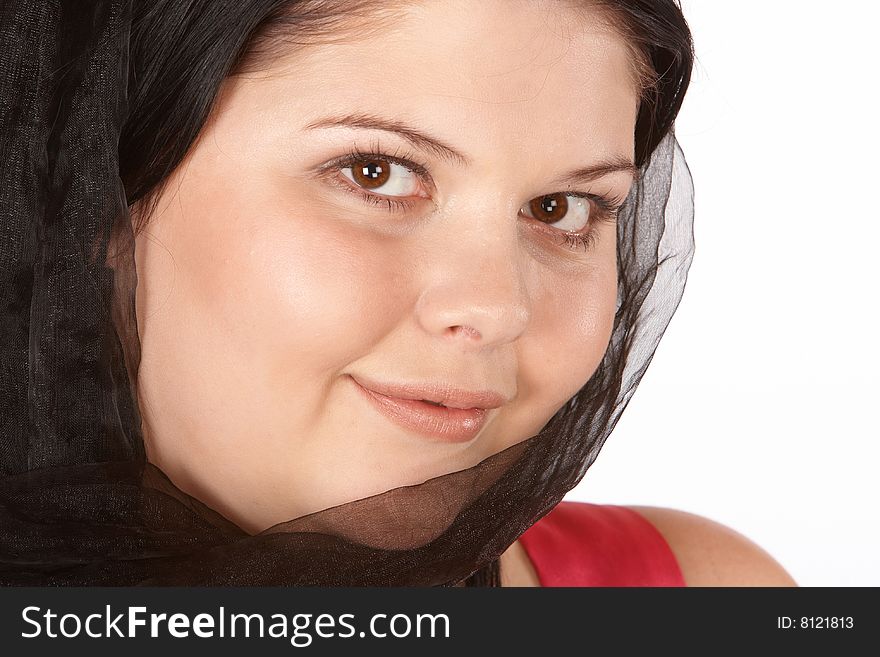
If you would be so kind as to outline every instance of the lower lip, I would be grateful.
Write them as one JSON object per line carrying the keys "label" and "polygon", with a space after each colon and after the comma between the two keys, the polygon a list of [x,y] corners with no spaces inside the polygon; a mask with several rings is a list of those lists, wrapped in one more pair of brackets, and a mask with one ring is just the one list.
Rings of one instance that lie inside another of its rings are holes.
{"label": "lower lip", "polygon": [[381,413],[402,427],[441,441],[456,443],[468,442],[476,436],[484,425],[487,411],[479,408],[461,409],[437,406],[418,400],[403,399],[384,395],[363,387],[352,379],[359,390]]}

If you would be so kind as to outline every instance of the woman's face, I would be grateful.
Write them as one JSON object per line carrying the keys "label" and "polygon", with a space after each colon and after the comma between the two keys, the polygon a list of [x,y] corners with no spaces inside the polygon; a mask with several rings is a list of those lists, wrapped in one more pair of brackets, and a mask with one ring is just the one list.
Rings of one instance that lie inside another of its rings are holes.
{"label": "woman's face", "polygon": [[[143,351],[138,383],[149,457],[178,485],[252,532],[330,506],[465,468],[536,433],[591,376],[607,348],[617,302],[615,222],[596,199],[623,200],[631,186],[637,95],[626,43],[598,21],[554,3],[496,1],[490,2],[428,2],[367,37],[301,48],[266,71],[229,79],[200,138],[167,186],[137,243],[138,319]],[[410,386],[398,394],[486,410],[457,410],[369,394],[382,386]],[[498,398],[447,398],[444,386],[466,392],[492,391]]]}

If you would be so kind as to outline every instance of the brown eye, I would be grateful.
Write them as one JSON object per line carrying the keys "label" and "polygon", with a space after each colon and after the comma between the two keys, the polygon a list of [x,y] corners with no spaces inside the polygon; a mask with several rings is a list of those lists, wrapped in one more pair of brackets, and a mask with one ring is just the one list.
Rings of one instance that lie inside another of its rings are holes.
{"label": "brown eye", "polygon": [[412,170],[402,165],[383,158],[373,157],[365,157],[349,160],[347,164],[338,170],[358,188],[378,195],[396,197],[420,196],[420,180],[418,175]]}
{"label": "brown eye", "polygon": [[532,216],[540,221],[547,223],[554,223],[564,218],[568,210],[568,203],[566,195],[557,193],[536,198],[529,202],[529,206]]}
{"label": "brown eye", "polygon": [[520,209],[520,213],[560,230],[570,232],[578,232],[586,229],[589,225],[593,209],[592,202],[588,198],[572,194],[556,193],[535,198],[528,202]]}
{"label": "brown eye", "polygon": [[353,181],[365,189],[374,189],[382,186],[388,181],[391,171],[391,163],[384,160],[375,159],[356,162],[351,165],[351,172]]}

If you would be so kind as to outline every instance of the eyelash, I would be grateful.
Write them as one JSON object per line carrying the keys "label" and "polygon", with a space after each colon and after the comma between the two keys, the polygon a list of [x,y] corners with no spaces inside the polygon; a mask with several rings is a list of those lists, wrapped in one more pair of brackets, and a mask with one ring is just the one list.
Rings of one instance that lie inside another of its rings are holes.
{"label": "eyelash", "polygon": [[[598,224],[614,221],[622,205],[622,200],[606,195],[589,194],[567,191],[566,194],[574,197],[587,199],[596,205],[598,215],[584,233],[553,230],[561,235],[562,241],[558,244],[572,250],[583,249],[586,253],[595,247],[598,237]],[[355,147],[349,150],[346,155],[332,161],[323,166],[322,170],[328,172],[336,172],[352,166],[356,163],[371,159],[381,159],[401,166],[415,173],[422,182],[428,181],[433,184],[425,162],[416,161],[412,153],[399,154],[399,149],[392,155],[382,151],[377,144],[366,150]],[[384,206],[391,212],[405,211],[412,208],[412,203],[401,199],[371,193],[347,181],[343,182],[339,180],[338,184],[348,191],[356,195],[369,205]]]}

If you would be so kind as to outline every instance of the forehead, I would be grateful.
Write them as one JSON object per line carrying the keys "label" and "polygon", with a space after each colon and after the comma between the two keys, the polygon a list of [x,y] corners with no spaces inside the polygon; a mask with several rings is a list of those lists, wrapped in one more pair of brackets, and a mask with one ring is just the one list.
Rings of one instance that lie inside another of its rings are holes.
{"label": "forehead", "polygon": [[563,3],[526,0],[491,0],[479,2],[448,0],[412,4],[379,28],[352,34],[350,39],[304,47],[274,68],[295,84],[300,99],[320,98],[320,109],[301,106],[297,111],[309,121],[325,114],[361,112],[408,120],[473,150],[515,145],[528,148],[598,151],[600,155],[631,154],[633,129],[637,107],[637,91],[628,49],[622,38],[595,12],[568,9]]}

